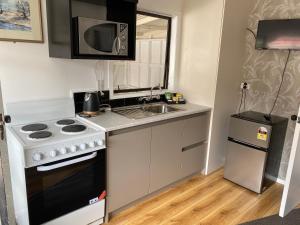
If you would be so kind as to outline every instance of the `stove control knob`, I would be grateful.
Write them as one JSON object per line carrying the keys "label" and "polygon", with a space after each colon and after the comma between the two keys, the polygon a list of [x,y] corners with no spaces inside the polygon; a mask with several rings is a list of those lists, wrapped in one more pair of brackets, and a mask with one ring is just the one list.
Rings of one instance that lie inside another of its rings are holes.
{"label": "stove control knob", "polygon": [[42,160],[43,155],[40,153],[34,153],[32,157],[34,161],[38,161]]}
{"label": "stove control knob", "polygon": [[88,144],[90,148],[94,148],[95,146],[95,142],[91,142]]}
{"label": "stove control knob", "polygon": [[96,141],[96,142],[98,146],[103,146],[104,145],[104,141],[103,140],[100,140]]}
{"label": "stove control knob", "polygon": [[73,153],[75,153],[77,151],[77,147],[78,146],[74,145],[70,147],[70,151]]}
{"label": "stove control knob", "polygon": [[57,151],[55,150],[51,151],[50,150],[49,155],[53,158],[57,156]]}
{"label": "stove control knob", "polygon": [[63,148],[60,149],[60,153],[63,155],[67,153],[67,149],[63,147]]}
{"label": "stove control knob", "polygon": [[80,144],[80,148],[81,150],[85,150],[86,148],[86,144]]}

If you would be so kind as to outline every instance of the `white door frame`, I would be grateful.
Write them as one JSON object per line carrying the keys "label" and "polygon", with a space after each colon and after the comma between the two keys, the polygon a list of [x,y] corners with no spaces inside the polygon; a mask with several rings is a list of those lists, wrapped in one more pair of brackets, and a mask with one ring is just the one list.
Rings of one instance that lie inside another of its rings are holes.
{"label": "white door frame", "polygon": [[[299,205],[300,201],[300,121],[298,121],[296,125],[290,156],[287,172],[285,184],[282,199],[279,215],[280,217],[284,217],[298,205]],[[298,117],[299,119],[300,117],[300,110],[299,108]]]}

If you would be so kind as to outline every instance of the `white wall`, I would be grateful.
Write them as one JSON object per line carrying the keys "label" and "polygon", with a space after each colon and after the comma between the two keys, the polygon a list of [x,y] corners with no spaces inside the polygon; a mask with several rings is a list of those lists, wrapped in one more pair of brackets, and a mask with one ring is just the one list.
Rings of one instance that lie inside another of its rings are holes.
{"label": "white wall", "polygon": [[220,40],[223,14],[224,0],[185,0],[183,5],[182,34],[182,45],[179,80],[178,81],[178,88],[190,102],[196,103],[213,107],[215,94],[218,64],[220,44]]}
{"label": "white wall", "polygon": [[[101,67],[101,63],[97,65],[97,61],[79,60],[66,60],[49,58],[48,53],[47,34],[46,11],[46,0],[41,0],[42,4],[43,23],[45,42],[44,44],[19,43],[15,43],[0,41],[0,78],[3,88],[3,96],[5,102],[12,102],[28,100],[56,98],[69,96],[71,90],[95,90],[97,87],[95,72],[96,68]],[[181,8],[181,0],[163,0],[159,1],[147,0],[140,0],[138,7],[150,11],[154,11],[170,15],[176,15],[180,14]],[[175,37],[175,42],[178,43],[178,38]],[[175,75],[175,68],[173,72]]]}
{"label": "white wall", "polygon": [[249,14],[254,5],[254,0],[185,0],[183,6],[181,58],[178,85],[179,90],[183,93],[189,102],[205,105],[213,107],[210,136],[208,149],[206,173],[209,173],[223,166],[225,158],[230,114],[234,114],[238,103],[239,95],[239,85],[242,79],[242,67],[246,41],[245,36]]}
{"label": "white wall", "polygon": [[224,165],[227,142],[230,115],[234,114],[239,103],[240,95],[239,87],[242,80],[242,67],[245,55],[246,35],[246,30],[250,13],[254,6],[256,0],[226,0],[224,16],[219,65],[216,93],[214,102],[213,121],[211,130],[210,149],[208,157],[208,166],[207,171],[208,173]]}
{"label": "white wall", "polygon": [[43,23],[45,43],[41,44],[22,43],[20,42],[15,43],[0,41],[0,77],[2,85],[4,101],[9,102],[28,100],[53,98],[69,96],[70,90],[73,89],[85,89],[96,88],[94,69],[96,64],[96,61],[65,60],[49,58],[48,54],[46,12],[46,7],[45,0],[42,0]]}

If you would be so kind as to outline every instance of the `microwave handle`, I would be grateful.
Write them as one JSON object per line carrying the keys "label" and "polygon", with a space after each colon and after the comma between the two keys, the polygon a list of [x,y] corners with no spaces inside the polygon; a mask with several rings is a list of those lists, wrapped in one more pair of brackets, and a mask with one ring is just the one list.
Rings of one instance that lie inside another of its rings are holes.
{"label": "microwave handle", "polygon": [[119,36],[117,38],[116,36],[115,43],[116,51],[118,55],[120,54],[121,46],[121,40]]}
{"label": "microwave handle", "polygon": [[40,172],[44,172],[53,170],[67,166],[75,164],[81,162],[87,161],[96,157],[97,156],[97,152],[95,152],[91,154],[90,155],[79,158],[78,158],[64,162],[48,166],[41,166],[37,167],[37,171]]}

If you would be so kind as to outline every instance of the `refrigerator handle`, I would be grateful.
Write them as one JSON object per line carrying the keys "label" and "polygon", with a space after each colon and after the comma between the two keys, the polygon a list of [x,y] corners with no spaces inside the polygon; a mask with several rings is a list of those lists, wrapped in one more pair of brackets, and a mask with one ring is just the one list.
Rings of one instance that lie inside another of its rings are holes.
{"label": "refrigerator handle", "polygon": [[268,152],[268,149],[257,146],[247,143],[240,141],[230,137],[228,137],[228,141],[238,144],[248,147],[253,148],[260,151],[267,152]]}

